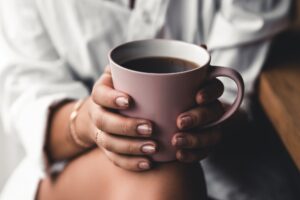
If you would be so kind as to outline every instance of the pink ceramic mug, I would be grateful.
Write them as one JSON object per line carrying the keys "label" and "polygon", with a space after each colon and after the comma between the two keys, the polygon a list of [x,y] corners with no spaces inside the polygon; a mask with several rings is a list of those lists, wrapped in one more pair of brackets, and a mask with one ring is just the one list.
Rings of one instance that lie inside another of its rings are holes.
{"label": "pink ceramic mug", "polygon": [[[154,134],[153,138],[158,141],[159,151],[152,158],[156,161],[170,161],[175,160],[175,150],[171,144],[171,138],[178,130],[176,124],[176,119],[180,113],[188,110],[196,105],[195,98],[196,92],[205,81],[221,76],[229,77],[237,84],[237,97],[232,105],[220,119],[207,125],[202,128],[207,128],[215,126],[223,122],[231,116],[239,107],[242,101],[244,92],[244,85],[243,80],[240,74],[232,69],[223,67],[210,66],[210,55],[206,49],[196,45],[174,40],[155,39],[145,40],[135,41],[123,44],[112,49],[109,54],[109,59],[114,87],[118,90],[128,94],[134,99],[134,105],[127,110],[120,112],[127,116],[141,118],[151,120],[154,125]],[[170,57],[182,59],[196,63],[199,67],[186,71],[170,73],[150,73],[131,70],[124,67],[121,64],[127,61],[146,57]]]}

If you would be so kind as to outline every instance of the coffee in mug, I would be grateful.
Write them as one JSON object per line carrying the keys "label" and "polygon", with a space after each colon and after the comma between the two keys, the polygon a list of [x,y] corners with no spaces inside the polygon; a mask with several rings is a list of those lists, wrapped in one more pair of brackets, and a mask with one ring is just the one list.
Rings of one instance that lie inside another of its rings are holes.
{"label": "coffee in mug", "polygon": [[172,73],[181,72],[197,68],[198,66],[197,64],[190,61],[177,58],[167,57],[145,57],[143,58],[139,58],[126,61],[121,64],[125,68],[137,71],[149,73]]}

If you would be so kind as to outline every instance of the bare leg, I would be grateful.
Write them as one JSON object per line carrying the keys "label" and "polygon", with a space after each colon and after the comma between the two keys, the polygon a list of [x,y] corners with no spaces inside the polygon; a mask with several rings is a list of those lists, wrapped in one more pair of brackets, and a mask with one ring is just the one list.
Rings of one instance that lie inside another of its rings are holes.
{"label": "bare leg", "polygon": [[124,170],[112,164],[98,148],[82,156],[71,162],[56,180],[52,181],[49,177],[42,181],[38,195],[38,200],[47,200],[51,199],[60,200],[64,200],[68,199],[77,200],[87,199],[92,200],[147,200],[199,200],[206,199],[206,190],[202,170],[199,164],[194,164],[188,165],[175,162],[171,163],[161,164],[148,172],[132,172]]}

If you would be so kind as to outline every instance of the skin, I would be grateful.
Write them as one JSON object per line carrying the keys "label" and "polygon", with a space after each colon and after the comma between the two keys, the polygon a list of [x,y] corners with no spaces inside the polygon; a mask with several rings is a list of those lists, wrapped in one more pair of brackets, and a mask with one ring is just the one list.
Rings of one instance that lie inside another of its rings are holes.
{"label": "skin", "polygon": [[[109,66],[95,84],[91,96],[84,102],[74,123],[78,137],[90,147],[84,148],[77,145],[70,136],[68,120],[74,106],[74,102],[65,103],[54,110],[50,123],[49,135],[46,145],[46,149],[52,161],[71,159],[77,156],[61,174],[59,178],[55,181],[48,177],[42,181],[38,195],[38,199],[48,199],[51,195],[57,199],[64,199],[64,195],[75,195],[74,199],[81,195],[87,195],[90,189],[94,199],[119,199],[115,195],[131,195],[130,199],[134,199],[146,195],[140,194],[144,189],[139,190],[133,189],[146,185],[153,189],[151,195],[156,194],[158,199],[184,199],[187,194],[191,194],[190,199],[204,199],[205,185],[201,171],[201,167],[195,163],[204,158],[212,147],[217,144],[221,136],[219,129],[200,130],[199,127],[217,119],[223,114],[222,104],[216,99],[223,94],[223,84],[217,79],[212,80],[199,89],[195,97],[198,107],[194,108],[179,115],[177,121],[179,132],[174,134],[171,142],[177,149],[176,155],[178,162],[163,164],[153,163],[147,156],[156,153],[158,148],[156,142],[150,139],[152,132],[152,122],[142,119],[128,118],[117,114],[115,110],[128,109],[133,102],[130,96],[114,89]],[[80,190],[60,189],[74,184],[82,186]],[[85,179],[96,184],[81,184]],[[198,185],[197,188],[182,186],[187,185]],[[165,183],[165,177],[169,178],[171,183]],[[107,189],[100,192],[96,186]],[[177,188],[171,190],[165,184]],[[83,169],[90,172],[83,175]],[[137,127],[143,125],[143,131]],[[127,182],[118,181],[122,178]],[[148,151],[142,148],[147,146]],[[201,193],[197,192],[201,187]],[[97,196],[101,192],[101,198]]]}
{"label": "skin", "polygon": [[92,150],[81,156],[73,160],[55,180],[48,177],[41,182],[40,189],[37,199],[46,200],[63,200],[67,199],[78,200],[86,199],[93,200],[118,200],[122,199],[127,200],[186,200],[206,199],[206,190],[202,171],[199,164],[186,164],[175,162],[156,166],[151,170],[143,172],[135,172],[123,169],[114,165],[106,156],[101,149],[97,148]]}

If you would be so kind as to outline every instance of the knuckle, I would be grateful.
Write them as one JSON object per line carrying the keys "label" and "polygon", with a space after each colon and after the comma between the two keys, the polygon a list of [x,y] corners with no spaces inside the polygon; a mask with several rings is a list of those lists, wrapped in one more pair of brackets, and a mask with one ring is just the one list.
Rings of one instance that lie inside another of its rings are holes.
{"label": "knuckle", "polygon": [[100,101],[99,103],[104,106],[112,104],[113,100],[112,97],[111,92],[108,92],[106,87],[102,86],[101,88],[100,86],[98,90],[99,94],[100,97],[98,98],[101,99],[101,103]]}
{"label": "knuckle", "polygon": [[110,75],[107,73],[103,73],[99,79],[99,81],[97,83],[100,85],[102,85],[104,81],[108,78],[110,78]]}
{"label": "knuckle", "polygon": [[104,124],[104,119],[103,121],[101,116],[96,116],[98,117],[95,117],[94,121],[97,128],[101,130],[103,130],[105,125]]}
{"label": "knuckle", "polygon": [[191,147],[197,147],[198,145],[198,138],[195,137],[191,135],[188,135],[187,138],[187,145]]}
{"label": "knuckle", "polygon": [[201,120],[201,110],[195,110],[190,113],[190,114],[192,121],[193,124],[195,125],[199,124],[199,123]]}
{"label": "knuckle", "polygon": [[135,123],[131,120],[127,119],[125,119],[121,126],[122,126],[121,129],[123,134],[128,135],[132,132],[133,128],[134,125],[135,127]]}
{"label": "knuckle", "polygon": [[132,170],[131,164],[131,160],[126,158],[122,158],[124,159],[118,161],[118,166],[120,167],[128,170]]}
{"label": "knuckle", "polygon": [[127,151],[129,154],[133,154],[137,153],[137,149],[135,145],[131,144],[128,144],[127,147]]}
{"label": "knuckle", "polygon": [[98,82],[95,84],[91,93],[91,97],[93,101],[104,106],[110,105],[114,105],[115,92],[109,86],[104,84],[102,80],[109,78],[109,75],[105,74],[103,74]]}
{"label": "knuckle", "polygon": [[101,77],[94,85],[91,93],[91,97],[94,102],[98,102],[98,95],[104,93],[101,91],[103,91],[101,83]]}
{"label": "knuckle", "polygon": [[114,108],[115,103],[115,99],[116,95],[114,90],[111,90],[106,87],[105,89],[103,87],[103,90],[105,90],[105,92],[104,91],[102,97],[103,103],[103,104],[113,106]]}
{"label": "knuckle", "polygon": [[194,140],[194,145],[193,143],[194,147],[201,147],[202,145],[202,141],[200,136],[199,138],[199,133],[196,133],[197,135]]}
{"label": "knuckle", "polygon": [[106,122],[105,120],[104,113],[98,113],[94,118],[94,123],[98,129],[102,130],[106,130]]}
{"label": "knuckle", "polygon": [[103,147],[109,151],[114,152],[115,151],[114,147],[111,143],[106,141],[106,142],[103,143],[106,145]]}

